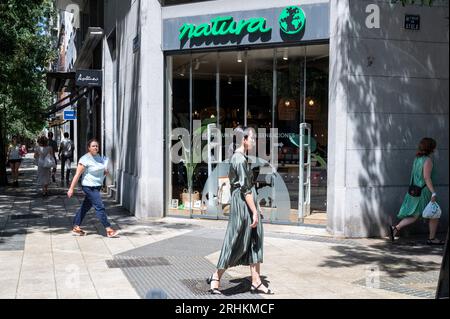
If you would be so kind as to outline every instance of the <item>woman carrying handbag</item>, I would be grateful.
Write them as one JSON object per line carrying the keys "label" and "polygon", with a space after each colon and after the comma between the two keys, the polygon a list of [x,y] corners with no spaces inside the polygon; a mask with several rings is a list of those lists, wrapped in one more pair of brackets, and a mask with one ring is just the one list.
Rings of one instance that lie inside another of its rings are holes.
{"label": "woman carrying handbag", "polygon": [[[408,193],[406,195],[397,217],[402,220],[395,226],[389,226],[390,239],[393,243],[401,229],[416,222],[422,215],[429,202],[436,203],[437,195],[434,188],[433,181],[435,173],[433,169],[433,161],[431,156],[434,152],[436,148],[436,141],[431,138],[423,138],[420,142],[413,165]],[[436,238],[436,233],[438,226],[439,218],[431,218],[429,221],[429,238],[426,243],[429,245],[444,245],[443,241]]]}

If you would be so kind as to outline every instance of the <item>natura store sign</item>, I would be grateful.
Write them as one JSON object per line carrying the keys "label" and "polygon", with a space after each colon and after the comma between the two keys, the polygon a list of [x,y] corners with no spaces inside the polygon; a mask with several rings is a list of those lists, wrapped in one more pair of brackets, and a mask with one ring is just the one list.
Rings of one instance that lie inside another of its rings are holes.
{"label": "natura store sign", "polygon": [[163,20],[163,47],[164,51],[216,47],[220,47],[271,43],[298,42],[329,39],[329,3],[324,3],[299,6],[292,6],[251,11],[241,11],[202,16],[183,17]]}

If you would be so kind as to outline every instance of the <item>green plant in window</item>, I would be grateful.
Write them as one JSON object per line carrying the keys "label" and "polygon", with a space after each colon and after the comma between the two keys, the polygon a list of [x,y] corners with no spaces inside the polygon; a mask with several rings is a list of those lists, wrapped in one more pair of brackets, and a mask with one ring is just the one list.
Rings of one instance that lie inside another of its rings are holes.
{"label": "green plant in window", "polygon": [[202,121],[202,125],[193,132],[193,143],[201,143],[200,152],[197,151],[191,147],[193,145],[186,145],[182,139],[180,141],[183,151],[182,161],[184,166],[186,170],[188,189],[191,194],[193,191],[193,178],[195,171],[197,167],[202,161],[202,151],[205,146],[207,142],[202,140],[202,136],[207,129],[208,125],[216,122],[216,118],[210,118]]}

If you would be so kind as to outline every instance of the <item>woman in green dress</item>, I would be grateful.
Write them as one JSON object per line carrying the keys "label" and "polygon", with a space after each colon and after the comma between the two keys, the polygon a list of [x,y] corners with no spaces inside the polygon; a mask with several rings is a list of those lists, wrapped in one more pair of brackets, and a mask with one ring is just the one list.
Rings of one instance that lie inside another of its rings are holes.
{"label": "woman in green dress", "polygon": [[260,276],[260,265],[263,261],[263,229],[259,206],[257,202],[257,195],[255,187],[253,185],[253,176],[248,161],[247,152],[255,146],[255,142],[256,132],[251,128],[236,128],[235,133],[238,147],[230,159],[230,166],[229,175],[231,190],[230,217],[216,271],[207,281],[211,286],[210,293],[215,294],[221,294],[219,287],[220,281],[226,269],[240,265],[246,265],[250,266],[252,281],[251,293],[272,294],[271,290],[266,287],[262,282]]}
{"label": "woman in green dress", "polygon": [[[436,193],[432,181],[435,174],[433,170],[433,162],[431,156],[436,147],[436,141],[431,138],[423,138],[420,143],[418,149],[413,165],[411,176],[411,183],[421,188],[423,187],[421,194],[417,197],[413,197],[408,193],[405,197],[397,217],[402,220],[395,226],[390,226],[390,237],[391,241],[394,241],[397,234],[405,227],[415,222],[421,217],[424,210],[428,203],[436,201]],[[429,239],[427,240],[427,244],[432,245],[442,245],[443,241],[436,239],[436,233],[439,221],[439,219],[429,219]]]}

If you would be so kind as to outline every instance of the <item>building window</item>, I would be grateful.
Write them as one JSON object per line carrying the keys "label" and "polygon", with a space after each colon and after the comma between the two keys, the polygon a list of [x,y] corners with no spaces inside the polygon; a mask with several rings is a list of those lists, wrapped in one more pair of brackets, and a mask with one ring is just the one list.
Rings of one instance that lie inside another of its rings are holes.
{"label": "building window", "polygon": [[[250,126],[258,130],[258,153],[259,165],[253,166],[259,203],[267,222],[298,223],[299,174],[300,170],[299,137],[300,123],[307,122],[312,128],[311,211],[326,211],[328,102],[329,45],[325,44],[311,46],[196,53],[167,56],[166,85],[166,105],[168,116],[167,130],[169,145],[166,187],[168,215],[173,216],[216,218],[228,219],[229,207],[226,198],[226,192],[223,188],[229,169],[227,161],[230,155],[226,137],[227,130],[239,126]],[[220,147],[211,153],[207,144],[214,126],[220,128],[219,141]],[[200,162],[193,160],[196,132],[202,132]],[[183,131],[190,135],[183,142],[178,134]],[[270,140],[275,134],[278,140]],[[178,132],[175,137],[172,132]]]}

